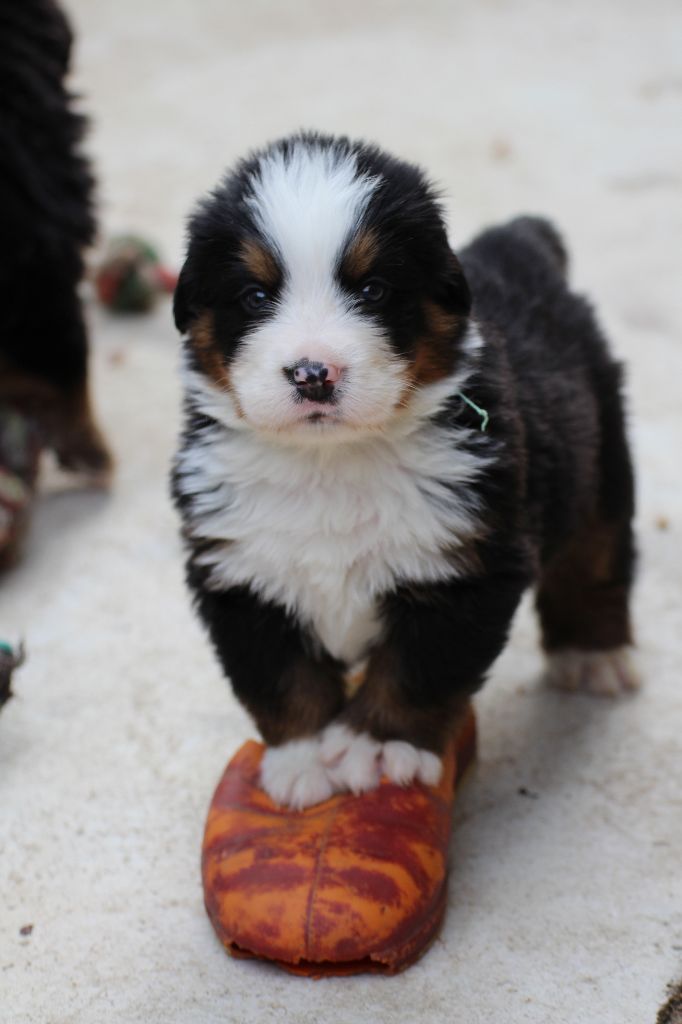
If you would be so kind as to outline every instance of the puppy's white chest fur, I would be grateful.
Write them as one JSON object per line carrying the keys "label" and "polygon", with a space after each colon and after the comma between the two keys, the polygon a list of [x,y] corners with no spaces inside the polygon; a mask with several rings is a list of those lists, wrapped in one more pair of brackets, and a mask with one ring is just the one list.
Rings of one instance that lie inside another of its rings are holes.
{"label": "puppy's white chest fur", "polygon": [[370,438],[350,443],[297,447],[221,426],[208,428],[199,441],[179,455],[180,487],[191,503],[191,528],[194,536],[220,542],[201,557],[211,571],[210,585],[216,589],[245,584],[263,598],[283,605],[308,627],[330,653],[350,665],[360,659],[380,629],[378,599],[401,582],[435,581],[456,575],[456,561],[445,556],[470,536],[475,528],[475,510],[469,485],[486,460],[458,447],[459,436],[468,432],[424,424],[402,436]]}

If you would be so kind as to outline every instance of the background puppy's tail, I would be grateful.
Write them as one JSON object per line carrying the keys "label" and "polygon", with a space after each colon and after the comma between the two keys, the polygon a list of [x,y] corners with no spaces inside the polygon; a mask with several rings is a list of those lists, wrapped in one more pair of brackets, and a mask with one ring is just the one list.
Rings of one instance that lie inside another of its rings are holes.
{"label": "background puppy's tail", "polygon": [[509,227],[520,237],[530,244],[547,259],[553,263],[562,276],[566,277],[569,265],[568,254],[558,230],[547,220],[541,217],[524,215],[516,218],[510,222]]}

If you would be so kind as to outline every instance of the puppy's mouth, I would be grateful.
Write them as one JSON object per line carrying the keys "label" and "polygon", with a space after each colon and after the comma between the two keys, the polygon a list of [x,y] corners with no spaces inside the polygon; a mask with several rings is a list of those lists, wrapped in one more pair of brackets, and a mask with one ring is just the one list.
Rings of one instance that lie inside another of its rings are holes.
{"label": "puppy's mouth", "polygon": [[327,403],[322,403],[305,399],[296,402],[294,425],[321,424],[330,425],[343,423],[344,419],[338,403],[334,401]]}
{"label": "puppy's mouth", "polygon": [[343,418],[337,410],[324,412],[318,409],[306,411],[302,417],[296,421],[296,425],[308,426],[307,425],[327,427],[330,428],[341,425],[345,422]]}

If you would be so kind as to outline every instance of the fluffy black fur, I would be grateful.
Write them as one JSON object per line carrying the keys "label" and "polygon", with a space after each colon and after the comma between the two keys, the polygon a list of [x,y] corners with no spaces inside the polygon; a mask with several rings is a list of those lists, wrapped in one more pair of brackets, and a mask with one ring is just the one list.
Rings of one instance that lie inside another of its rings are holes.
{"label": "fluffy black fur", "polygon": [[95,230],[92,173],[80,150],[86,120],[72,109],[72,99],[65,86],[72,41],[71,30],[63,13],[52,0],[0,0],[0,218],[4,234],[0,263],[0,398],[19,406],[42,423],[45,443],[54,447],[62,463],[70,468],[100,471],[108,469],[109,456],[90,415],[87,394],[87,340],[78,288],[83,273],[83,249],[92,242]]}
{"label": "fluffy black fur", "polygon": [[[554,228],[541,218],[523,217],[479,235],[456,259],[450,251],[437,198],[419,170],[360,144],[360,167],[385,176],[386,184],[370,204],[365,223],[378,229],[382,242],[373,273],[391,283],[391,302],[377,313],[399,352],[410,354],[423,327],[423,301],[426,297],[455,319],[447,339],[441,339],[444,373],[458,362],[458,347],[470,314],[477,322],[485,342],[480,363],[465,389],[489,415],[488,437],[497,457],[473,486],[480,505],[481,534],[469,545],[466,575],[451,582],[428,585],[407,581],[382,598],[383,636],[370,653],[365,682],[349,701],[344,698],[343,666],[313,644],[302,626],[281,607],[261,601],[248,586],[216,591],[207,586],[206,572],[197,561],[203,546],[191,538],[191,510],[175,476],[175,497],[188,529],[188,579],[199,611],[238,696],[253,715],[266,741],[274,744],[321,729],[335,716],[379,739],[399,738],[439,752],[451,733],[453,721],[503,648],[517,604],[528,585],[535,584],[546,649],[606,650],[631,642],[628,601],[633,568],[633,476],[624,427],[620,367],[612,358],[589,304],[567,287],[565,247]],[[226,366],[248,327],[248,315],[234,302],[244,274],[235,256],[244,237],[258,234],[244,203],[244,191],[255,162],[247,161],[203,204],[190,222],[190,245],[175,302],[176,323],[184,333],[208,310],[215,314],[217,346]],[[480,429],[480,416],[456,394],[436,419]],[[188,403],[182,449],[199,444],[209,421]],[[200,368],[191,342],[186,345],[191,364]]]}

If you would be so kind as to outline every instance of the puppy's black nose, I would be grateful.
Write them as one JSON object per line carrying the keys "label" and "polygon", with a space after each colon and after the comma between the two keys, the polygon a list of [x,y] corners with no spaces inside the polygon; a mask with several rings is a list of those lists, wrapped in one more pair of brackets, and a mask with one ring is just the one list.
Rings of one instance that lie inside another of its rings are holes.
{"label": "puppy's black nose", "polygon": [[323,402],[332,400],[334,396],[335,386],[341,374],[340,368],[332,365],[304,358],[291,366],[282,369],[287,378],[295,387],[299,397],[318,402]]}

